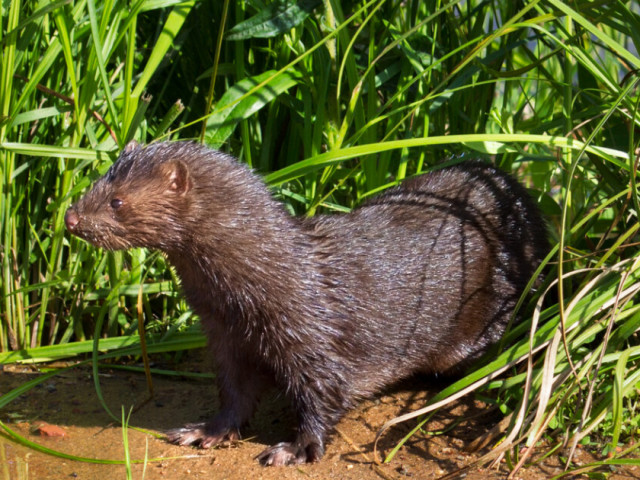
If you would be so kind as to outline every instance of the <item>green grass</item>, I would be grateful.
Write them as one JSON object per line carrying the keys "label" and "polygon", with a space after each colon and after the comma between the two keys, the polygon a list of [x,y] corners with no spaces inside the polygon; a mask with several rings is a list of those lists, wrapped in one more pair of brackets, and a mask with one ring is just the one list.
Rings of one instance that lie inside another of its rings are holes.
{"label": "green grass", "polygon": [[301,215],[346,211],[381,189],[440,164],[480,156],[515,175],[528,186],[548,218],[555,250],[550,259],[547,302],[536,308],[543,289],[522,303],[527,321],[516,326],[489,361],[436,396],[431,403],[442,402],[466,388],[482,389],[511,421],[499,444],[483,461],[507,458],[512,467],[532,459],[519,457],[515,445],[561,445],[568,453],[579,443],[597,446],[605,453],[635,438],[640,417],[637,401],[640,312],[635,302],[639,258],[637,168],[638,164],[640,11],[636,1],[382,1],[223,2],[133,1],[20,1],[2,3],[0,98],[0,361],[43,361],[127,347],[126,354],[139,354],[138,316],[144,316],[150,351],[175,351],[202,345],[202,336],[192,331],[196,320],[178,293],[177,281],[162,256],[143,250],[112,254],[97,250],[64,232],[64,210],[112,163],[126,142],[194,138],[231,153],[258,170],[292,212]]}

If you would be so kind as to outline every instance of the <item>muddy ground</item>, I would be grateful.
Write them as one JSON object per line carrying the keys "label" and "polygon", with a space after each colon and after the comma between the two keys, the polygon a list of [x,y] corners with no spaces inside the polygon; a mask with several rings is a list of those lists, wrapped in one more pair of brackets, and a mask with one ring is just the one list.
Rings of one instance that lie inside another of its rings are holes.
{"label": "muddy ground", "polygon": [[[417,434],[403,447],[391,463],[379,466],[373,463],[373,441],[379,428],[389,419],[420,407],[443,386],[428,379],[414,379],[361,404],[343,419],[328,443],[325,457],[320,463],[295,467],[263,468],[254,459],[266,446],[292,437],[294,425],[291,412],[285,402],[275,393],[264,401],[251,424],[243,431],[244,441],[236,446],[206,450],[168,444],[159,436],[163,430],[207,418],[217,407],[217,396],[211,379],[196,380],[154,375],[154,397],[131,414],[130,425],[150,432],[129,429],[128,436],[130,459],[143,462],[132,465],[132,479],[227,479],[231,480],[338,479],[434,479],[455,471],[487,451],[468,453],[464,445],[482,435],[498,422],[500,417],[482,402],[469,398],[438,414],[425,428],[432,433],[454,427],[442,435]],[[119,460],[124,458],[123,430],[102,408],[96,394],[90,368],[78,367],[51,378],[25,393],[0,411],[0,420],[14,431],[28,440],[53,450],[80,457]],[[22,446],[0,433],[0,480],[53,479],[126,479],[126,470],[124,465],[103,465],[56,457]],[[99,375],[105,402],[118,417],[122,407],[138,406],[149,396],[144,375],[104,367]],[[0,375],[0,394],[6,393],[41,374],[32,367],[5,365]],[[550,478],[563,472],[557,456],[520,469],[514,478],[523,479]],[[379,442],[379,449],[386,455],[416,423],[410,421],[390,429]],[[505,462],[496,469],[470,470],[459,477],[468,479],[491,479],[506,478],[509,472]],[[640,478],[640,467],[630,466],[623,470],[606,468],[597,478]],[[580,449],[577,458],[578,464],[601,459],[598,451]],[[51,431],[64,436],[43,436],[36,430],[43,422],[54,426]],[[206,365],[195,359],[181,369],[206,371]]]}

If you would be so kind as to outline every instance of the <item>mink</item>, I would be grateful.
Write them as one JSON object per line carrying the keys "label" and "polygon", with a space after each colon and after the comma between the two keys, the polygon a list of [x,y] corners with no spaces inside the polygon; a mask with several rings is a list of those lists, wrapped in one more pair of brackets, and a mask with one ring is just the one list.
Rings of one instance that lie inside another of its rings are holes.
{"label": "mink", "polygon": [[266,466],[319,461],[325,450],[325,441],[340,418],[360,400],[394,383],[415,373],[448,374],[461,371],[501,338],[522,292],[548,250],[545,222],[525,188],[503,171],[478,161],[466,162],[409,179],[366,202],[349,213],[302,218],[290,215],[281,203],[274,199],[261,177],[230,156],[192,142],[164,142],[143,147],[132,142],[91,190],[65,213],[66,229],[96,246],[110,250],[145,247],[162,251],[178,273],[186,300],[200,318],[216,363],[221,409],[209,422],[192,424],[167,432],[169,442],[205,448],[240,439],[240,428],[248,422],[264,389],[274,384],[290,401],[298,421],[295,440],[270,446],[256,458]]}

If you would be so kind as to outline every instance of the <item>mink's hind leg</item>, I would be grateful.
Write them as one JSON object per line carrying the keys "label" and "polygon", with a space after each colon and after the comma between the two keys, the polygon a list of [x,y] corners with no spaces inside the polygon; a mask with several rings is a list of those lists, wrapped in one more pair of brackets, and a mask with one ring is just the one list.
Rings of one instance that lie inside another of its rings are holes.
{"label": "mink's hind leg", "polygon": [[240,439],[239,429],[251,418],[260,395],[269,384],[268,379],[256,370],[252,370],[246,364],[242,372],[238,372],[234,363],[220,362],[218,372],[218,386],[220,395],[221,407],[220,411],[208,422],[188,424],[183,427],[170,430],[165,433],[169,442],[181,445],[196,445],[202,448],[208,448],[222,443],[233,442]]}

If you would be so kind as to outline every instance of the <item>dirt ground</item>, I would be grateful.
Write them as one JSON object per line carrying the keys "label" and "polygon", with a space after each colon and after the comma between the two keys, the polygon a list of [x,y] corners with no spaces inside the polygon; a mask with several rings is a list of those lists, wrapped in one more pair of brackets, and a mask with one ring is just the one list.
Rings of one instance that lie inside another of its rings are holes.
{"label": "dirt ground", "polygon": [[[425,427],[431,433],[456,425],[443,435],[415,434],[390,463],[376,467],[373,461],[373,443],[377,430],[389,419],[418,408],[442,386],[425,379],[416,379],[363,403],[342,420],[328,443],[325,457],[318,463],[295,467],[263,468],[254,459],[266,446],[292,437],[294,424],[286,403],[275,394],[263,401],[252,423],[243,431],[244,441],[236,446],[205,450],[168,444],[159,434],[164,430],[207,418],[217,407],[217,398],[212,380],[190,380],[157,376],[154,380],[154,397],[131,414],[130,425],[150,432],[128,429],[129,458],[142,463],[133,464],[132,479],[242,479],[265,480],[304,479],[434,479],[453,472],[486,452],[468,453],[463,447],[496,424],[500,418],[479,401],[468,399],[441,413]],[[11,429],[28,440],[55,451],[82,457],[117,460],[125,458],[122,429],[102,408],[96,395],[90,368],[79,367],[53,377],[22,395],[0,411],[0,419]],[[125,466],[96,464],[52,456],[21,445],[0,434],[0,480],[126,478]],[[145,375],[106,368],[101,370],[100,381],[105,400],[116,416],[120,416],[122,404],[127,410],[133,405],[139,405],[148,397]],[[6,393],[41,374],[32,367],[5,365],[0,375],[0,394]],[[563,472],[558,459],[554,457],[518,471],[514,478],[526,480],[552,477]],[[378,447],[386,455],[415,423],[408,422],[392,428],[382,437]],[[497,469],[470,470],[459,477],[468,479],[505,479],[509,473],[505,463]],[[621,470],[606,469],[598,478],[640,478],[640,467],[631,466]],[[62,436],[42,436],[37,430],[43,422],[61,428]],[[581,450],[576,460],[583,463],[599,459],[597,453]],[[193,362],[186,368],[206,370],[206,365]]]}

